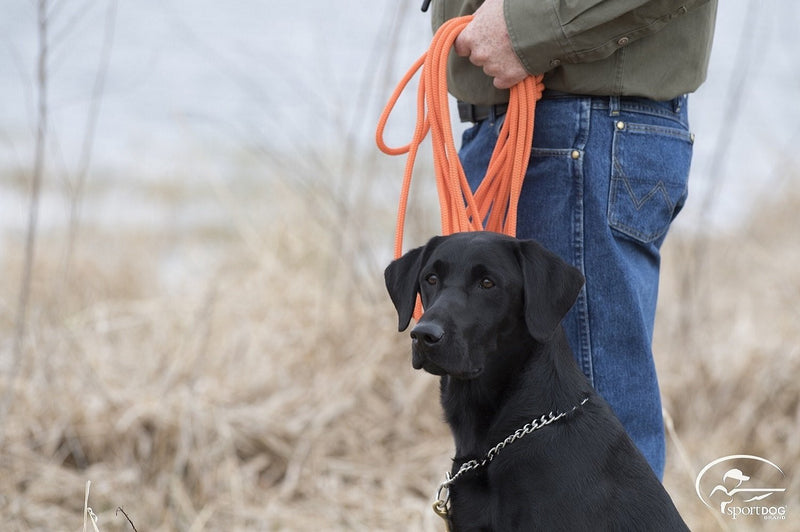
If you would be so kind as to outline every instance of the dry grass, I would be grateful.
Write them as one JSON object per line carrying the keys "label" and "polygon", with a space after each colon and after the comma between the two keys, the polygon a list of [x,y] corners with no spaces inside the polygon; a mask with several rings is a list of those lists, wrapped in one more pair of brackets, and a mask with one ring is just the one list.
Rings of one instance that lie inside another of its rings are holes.
{"label": "dry grass", "polygon": [[800,381],[800,268],[800,241],[795,234],[800,196],[795,192],[761,205],[740,229],[710,238],[678,238],[670,243],[666,256],[656,334],[656,354],[665,406],[674,422],[675,438],[686,448],[684,458],[674,444],[665,484],[694,530],[717,530],[721,528],[694,494],[694,477],[704,465],[716,458],[734,454],[750,454],[765,457],[782,466],[786,474],[787,490],[783,503],[788,506],[788,522],[750,521],[733,526],[725,521],[731,530],[796,530],[800,500],[800,476],[795,469],[800,462]]}
{"label": "dry grass", "polygon": [[[376,239],[342,240],[327,219],[316,219],[301,208],[308,200],[284,193],[267,218],[194,232],[84,229],[69,270],[63,268],[62,234],[42,235],[34,275],[34,290],[23,362],[0,445],[0,510],[4,530],[82,530],[85,482],[93,482],[89,501],[101,532],[133,529],[117,508],[121,506],[139,530],[442,530],[430,507],[433,490],[448,465],[452,444],[438,407],[435,379],[410,369],[407,338],[395,333],[396,320],[377,271],[362,275],[356,251]],[[692,241],[676,237],[667,251],[657,343],[665,403],[687,457],[671,452],[666,484],[694,530],[717,530],[717,522],[694,495],[694,476],[703,465],[718,456],[745,451],[770,458],[787,469],[790,520],[800,509],[800,477],[793,470],[800,461],[798,392],[800,319],[800,251],[791,220],[800,200],[795,199],[763,211],[742,233],[705,242],[707,259],[690,284],[682,280]],[[1,260],[0,315],[4,354],[8,352],[21,259],[18,243],[8,242]],[[391,212],[360,213],[352,226],[381,234],[385,248],[390,249]],[[8,357],[0,358],[0,393],[7,392]],[[182,267],[164,274],[177,255]],[[683,303],[681,293],[692,294],[691,306]],[[763,528],[783,530],[778,522]]]}

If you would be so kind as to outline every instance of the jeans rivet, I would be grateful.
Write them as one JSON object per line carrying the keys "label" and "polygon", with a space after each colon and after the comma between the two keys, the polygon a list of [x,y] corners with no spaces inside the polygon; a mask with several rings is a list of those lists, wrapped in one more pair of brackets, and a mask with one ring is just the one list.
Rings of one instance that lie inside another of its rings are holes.
{"label": "jeans rivet", "polygon": [[571,158],[575,160],[579,159],[580,157],[580,151],[578,150],[573,150],[571,153]]}
{"label": "jeans rivet", "polygon": [[616,128],[619,130],[623,130],[625,127],[625,123],[622,121],[617,121],[616,124]]}

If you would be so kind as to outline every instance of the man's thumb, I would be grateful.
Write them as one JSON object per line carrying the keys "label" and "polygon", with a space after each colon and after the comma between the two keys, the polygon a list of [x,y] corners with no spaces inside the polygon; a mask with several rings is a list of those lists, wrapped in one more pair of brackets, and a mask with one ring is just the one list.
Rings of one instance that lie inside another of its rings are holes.
{"label": "man's thumb", "polygon": [[456,39],[454,43],[454,49],[457,55],[464,57],[469,57],[471,52],[471,48],[464,36],[465,29]]}

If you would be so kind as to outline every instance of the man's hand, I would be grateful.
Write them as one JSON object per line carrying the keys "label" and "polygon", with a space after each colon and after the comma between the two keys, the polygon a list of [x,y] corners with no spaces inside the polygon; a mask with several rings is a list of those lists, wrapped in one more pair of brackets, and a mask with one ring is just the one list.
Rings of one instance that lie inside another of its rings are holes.
{"label": "man's hand", "polygon": [[475,11],[473,20],[461,33],[457,38],[454,45],[456,53],[460,56],[469,58],[470,62],[483,68],[484,73],[493,78],[493,85],[499,89],[507,89],[517,84],[529,75],[523,66],[512,47],[504,17],[503,8],[503,0],[487,0]]}

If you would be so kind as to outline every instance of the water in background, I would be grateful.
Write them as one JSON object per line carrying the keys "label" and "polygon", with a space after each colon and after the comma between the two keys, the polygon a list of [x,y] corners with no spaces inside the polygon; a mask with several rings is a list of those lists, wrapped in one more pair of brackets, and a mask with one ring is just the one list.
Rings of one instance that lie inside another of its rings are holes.
{"label": "water in background", "polygon": [[[224,179],[250,171],[254,180],[263,177],[246,162],[250,153],[259,153],[301,162],[311,152],[321,157],[340,157],[345,150],[374,157],[373,130],[379,111],[395,82],[424,49],[430,37],[429,17],[419,12],[419,0],[357,0],[288,2],[183,0],[140,0],[136,2],[54,2],[49,19],[50,40],[48,70],[49,117],[48,180],[68,188],[86,166],[88,182],[96,186],[167,180]],[[718,221],[736,220],[755,196],[798,178],[796,145],[800,135],[800,75],[796,70],[798,8],[793,0],[772,1],[768,10],[754,0],[747,2],[721,2],[709,81],[691,100],[690,110],[696,137],[692,198],[710,198]],[[37,33],[35,3],[28,0],[4,0],[0,26],[0,229],[24,228],[27,191],[20,183],[30,174],[35,126]],[[397,144],[405,141],[412,126],[410,107],[400,111],[389,138]],[[123,215],[118,202],[126,200],[108,193],[103,219],[111,222]],[[58,198],[44,198],[44,222],[59,223]],[[137,224],[136,206],[128,204],[127,214]],[[698,209],[703,202],[693,199],[686,210]],[[685,224],[697,223],[690,214]]]}

